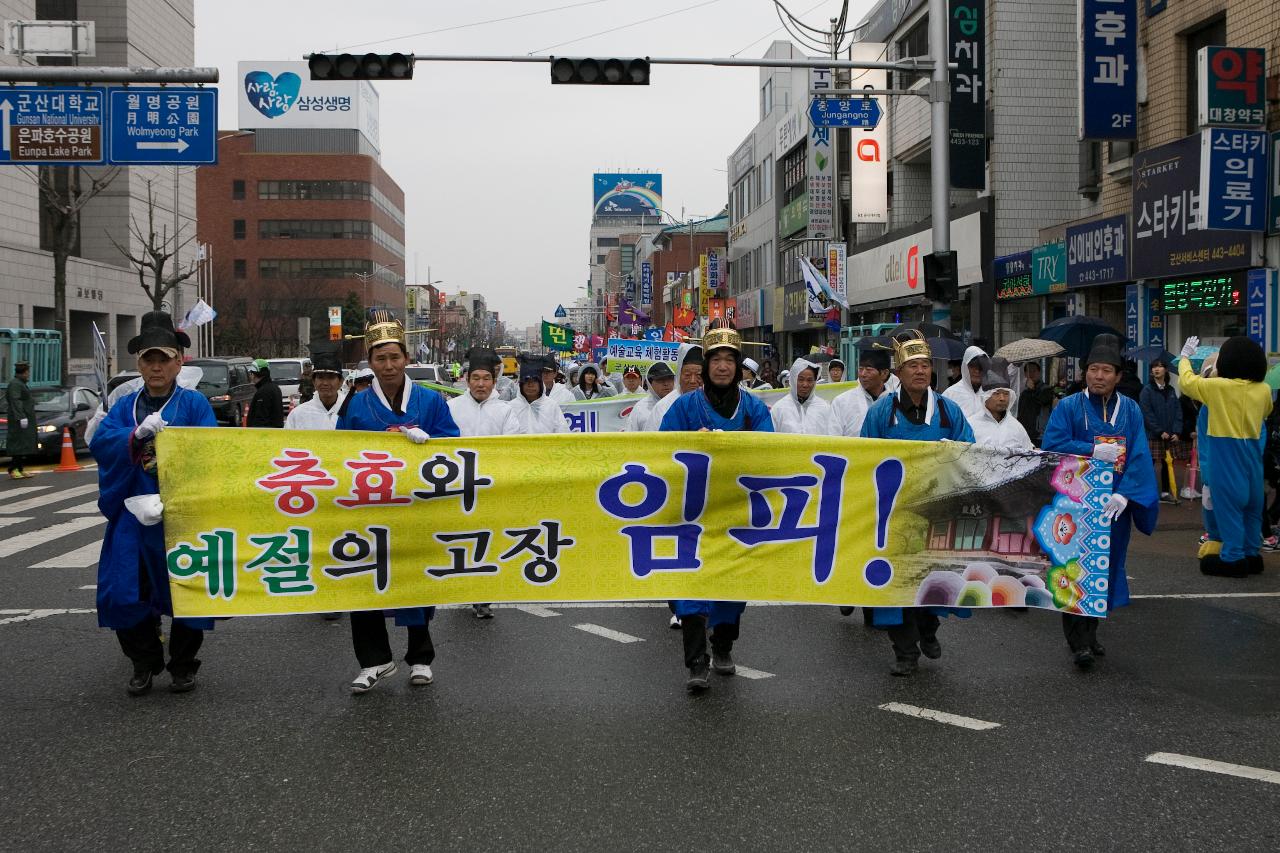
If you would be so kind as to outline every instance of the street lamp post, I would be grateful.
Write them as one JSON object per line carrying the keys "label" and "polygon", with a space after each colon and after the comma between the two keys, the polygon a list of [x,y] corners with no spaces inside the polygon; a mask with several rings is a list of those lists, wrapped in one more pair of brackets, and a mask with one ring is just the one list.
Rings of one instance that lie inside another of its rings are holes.
{"label": "street lamp post", "polygon": [[393,262],[390,264],[376,264],[373,270],[368,273],[353,273],[353,277],[361,279],[363,284],[363,297],[362,304],[367,315],[369,307],[368,301],[368,288],[369,280],[385,270],[390,270],[394,267],[399,266],[401,262]]}

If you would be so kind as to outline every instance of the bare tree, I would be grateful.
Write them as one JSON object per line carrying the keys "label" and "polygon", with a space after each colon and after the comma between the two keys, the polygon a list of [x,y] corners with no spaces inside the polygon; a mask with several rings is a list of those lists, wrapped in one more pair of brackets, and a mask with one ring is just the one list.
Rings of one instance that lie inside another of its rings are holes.
{"label": "bare tree", "polygon": [[67,384],[69,377],[70,341],[66,295],[67,279],[67,261],[75,252],[80,238],[80,212],[90,200],[104,191],[123,169],[112,166],[96,176],[86,173],[88,185],[82,180],[82,167],[42,167],[23,170],[37,183],[41,205],[49,213],[49,227],[50,249],[54,263],[54,329],[60,333],[62,353],[62,383]]}
{"label": "bare tree", "polygon": [[130,218],[130,233],[141,245],[140,251],[136,254],[107,234],[115,248],[135,267],[141,287],[151,300],[153,310],[162,311],[166,296],[198,272],[198,260],[194,257],[185,270],[180,268],[176,262],[168,269],[171,260],[196,237],[195,233],[182,240],[179,233],[168,235],[167,226],[157,233],[155,219],[155,202],[152,181],[147,180],[147,226],[144,231],[135,217]]}

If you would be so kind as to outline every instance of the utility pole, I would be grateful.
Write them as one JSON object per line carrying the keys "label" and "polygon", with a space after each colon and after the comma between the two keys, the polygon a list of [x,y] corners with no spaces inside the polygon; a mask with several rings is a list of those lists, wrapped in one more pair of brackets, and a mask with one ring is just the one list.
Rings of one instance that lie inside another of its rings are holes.
{"label": "utility pole", "polygon": [[[928,24],[929,28],[929,47],[932,70],[929,99],[931,112],[931,140],[932,251],[936,253],[951,251],[950,220],[949,104],[950,98],[949,67],[946,55],[948,40],[948,0],[929,0]],[[933,302],[932,321],[949,327],[951,306],[949,302]]]}

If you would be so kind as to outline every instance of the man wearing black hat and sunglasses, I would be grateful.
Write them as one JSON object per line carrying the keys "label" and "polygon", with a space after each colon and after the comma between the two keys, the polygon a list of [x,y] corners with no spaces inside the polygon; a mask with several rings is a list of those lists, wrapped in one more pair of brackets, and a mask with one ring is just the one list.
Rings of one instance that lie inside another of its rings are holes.
{"label": "man wearing black hat and sunglasses", "polygon": [[172,615],[163,526],[163,506],[159,496],[155,437],[167,427],[217,427],[216,416],[203,394],[180,386],[176,381],[182,365],[182,350],[191,344],[186,333],[175,330],[170,315],[156,310],[143,316],[139,335],[128,343],[128,353],[135,354],[144,387],[116,402],[99,426],[90,447],[98,465],[100,495],[98,505],[108,520],[98,569],[97,606],[99,625],[115,630],[123,651],[133,663],[133,675],[126,688],[129,694],[139,696],[151,691],[153,676],[168,668],[173,693],[192,691],[200,661],[195,657],[203,641],[203,631],[213,629],[212,619],[173,619],[168,639],[169,663],[165,665],[165,647],[160,638],[161,615]]}

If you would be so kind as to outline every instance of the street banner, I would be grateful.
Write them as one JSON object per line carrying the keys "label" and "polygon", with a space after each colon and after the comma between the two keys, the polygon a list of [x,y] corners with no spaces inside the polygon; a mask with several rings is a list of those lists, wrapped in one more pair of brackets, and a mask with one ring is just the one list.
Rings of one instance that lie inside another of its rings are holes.
{"label": "street banner", "polygon": [[659,341],[610,338],[608,342],[607,355],[610,373],[618,373],[630,366],[637,366],[643,375],[649,367],[657,362],[667,363],[674,371],[678,356],[679,344]]}
{"label": "street banner", "polygon": [[[847,204],[849,221],[857,224],[868,223],[888,223],[888,217],[888,120],[882,120],[873,127],[850,130],[850,195]],[[854,61],[881,61],[889,54],[885,43],[859,41],[849,45],[849,58]],[[858,72],[851,84],[852,89],[885,90],[889,88],[888,71],[883,69],[867,69]],[[860,101],[863,107],[868,106],[869,100]]]}
{"label": "street banner", "polygon": [[180,617],[220,617],[386,609],[474,602],[539,602],[698,599],[870,606],[1028,607],[1089,616],[1106,616],[1110,531],[1101,514],[1114,476],[1111,466],[1082,457],[1005,451],[971,444],[827,438],[817,447],[810,435],[711,433],[510,436],[434,440],[421,446],[387,433],[170,428],[157,438],[167,557],[174,611]]}
{"label": "street banner", "polygon": [[542,343],[545,348],[557,351],[568,351],[574,349],[574,333],[571,328],[542,321],[541,328]]}

